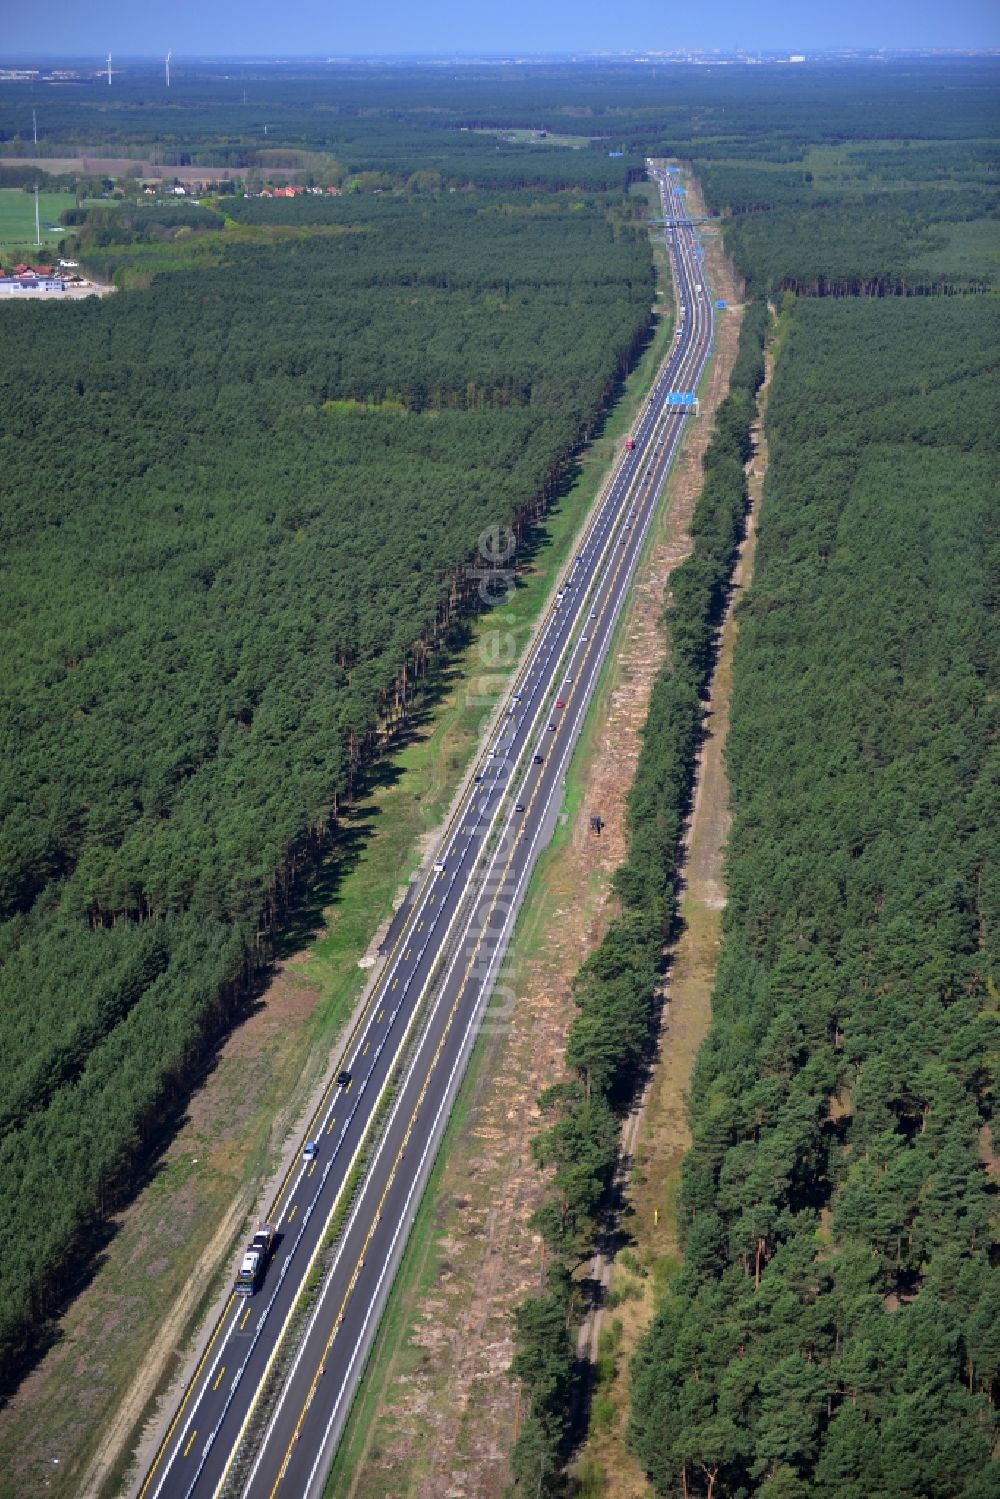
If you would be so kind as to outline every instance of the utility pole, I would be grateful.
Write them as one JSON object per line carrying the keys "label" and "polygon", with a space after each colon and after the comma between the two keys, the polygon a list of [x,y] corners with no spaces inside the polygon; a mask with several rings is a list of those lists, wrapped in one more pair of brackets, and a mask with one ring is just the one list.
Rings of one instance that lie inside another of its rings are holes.
{"label": "utility pole", "polygon": [[36,182],[34,190],[35,208],[36,248],[40,247],[41,243],[40,234],[39,201],[39,190]]}
{"label": "utility pole", "polygon": [[33,141],[36,146],[38,139],[37,134],[37,118],[36,111],[33,107],[32,115],[33,119]]}

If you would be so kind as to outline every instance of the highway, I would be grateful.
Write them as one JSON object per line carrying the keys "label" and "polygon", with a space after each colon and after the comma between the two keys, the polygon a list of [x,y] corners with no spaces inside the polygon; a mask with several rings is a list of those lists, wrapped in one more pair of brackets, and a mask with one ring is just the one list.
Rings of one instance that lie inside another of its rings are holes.
{"label": "highway", "polygon": [[[547,610],[428,869],[392,930],[389,954],[303,1139],[319,1143],[314,1159],[296,1159],[267,1214],[280,1235],[263,1284],[253,1297],[231,1295],[169,1422],[154,1460],[132,1491],[143,1499],[207,1499],[215,1495],[319,1496],[421,1194],[484,1013],[532,868],[558,817],[565,772],[654,514],[658,495],[692,407],[667,404],[668,393],[695,392],[712,346],[713,307],[676,175],[649,167],[660,189],[678,307],[675,339],[622,454]],[[312,1294],[295,1312],[307,1280]]]}

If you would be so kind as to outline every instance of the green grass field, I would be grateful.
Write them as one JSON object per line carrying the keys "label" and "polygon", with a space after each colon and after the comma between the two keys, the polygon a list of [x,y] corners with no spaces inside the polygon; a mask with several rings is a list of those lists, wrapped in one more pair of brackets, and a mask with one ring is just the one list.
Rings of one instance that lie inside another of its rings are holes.
{"label": "green grass field", "polygon": [[[19,258],[21,252],[35,252],[35,208],[34,195],[19,188],[0,188],[0,257],[6,260]],[[74,195],[68,193],[41,192],[39,196],[39,216],[42,248],[54,248],[65,232],[62,228],[57,232],[46,232],[46,225],[55,225],[63,211],[75,205]]]}

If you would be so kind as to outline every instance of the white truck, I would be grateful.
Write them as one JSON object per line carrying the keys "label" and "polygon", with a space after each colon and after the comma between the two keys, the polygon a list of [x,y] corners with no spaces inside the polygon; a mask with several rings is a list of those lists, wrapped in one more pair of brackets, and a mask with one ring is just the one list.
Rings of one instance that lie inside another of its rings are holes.
{"label": "white truck", "polygon": [[265,1224],[259,1226],[242,1257],[234,1288],[237,1294],[251,1296],[259,1289],[263,1281],[275,1244],[276,1231],[273,1225]]}

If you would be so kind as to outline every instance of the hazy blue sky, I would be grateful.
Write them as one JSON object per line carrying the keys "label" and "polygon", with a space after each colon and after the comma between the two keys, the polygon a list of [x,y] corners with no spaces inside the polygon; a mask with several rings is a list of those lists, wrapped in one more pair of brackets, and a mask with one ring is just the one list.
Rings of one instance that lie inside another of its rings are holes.
{"label": "hazy blue sky", "polygon": [[67,55],[138,54],[238,54],[275,56],[407,52],[564,52],[639,48],[734,47],[799,50],[844,45],[871,47],[980,47],[1000,45],[1000,2],[991,0],[836,0],[831,4],[790,3],[786,0],[701,0],[688,6],[659,0],[465,0],[373,0],[370,4],[325,3],[321,0],[153,0],[107,0],[93,8],[75,0],[46,0],[46,4],[9,5],[0,33],[0,56],[32,52]]}

